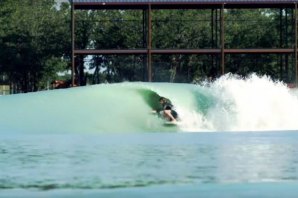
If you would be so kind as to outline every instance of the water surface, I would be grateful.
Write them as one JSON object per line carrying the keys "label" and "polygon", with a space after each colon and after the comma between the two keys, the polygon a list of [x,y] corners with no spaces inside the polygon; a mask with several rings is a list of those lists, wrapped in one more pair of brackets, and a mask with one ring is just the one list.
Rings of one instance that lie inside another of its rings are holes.
{"label": "water surface", "polygon": [[[130,197],[132,192],[138,189],[146,195],[151,195],[160,191],[166,191],[164,196],[168,196],[175,192],[180,192],[190,196],[215,189],[229,197],[231,193],[230,188],[240,192],[249,197],[249,191],[245,192],[245,189],[255,185],[260,191],[264,190],[264,195],[268,195],[268,185],[278,186],[279,192],[273,192],[282,194],[287,188],[297,183],[298,173],[298,131],[276,131],[274,132],[257,132],[239,133],[235,132],[199,133],[152,133],[130,134],[72,135],[67,134],[61,135],[2,135],[0,143],[0,187],[5,195],[19,195],[20,190],[27,193],[28,197],[42,194],[50,197],[55,195],[73,195],[76,191],[95,194],[108,193],[117,197]],[[298,190],[291,189],[292,193],[298,193]]]}

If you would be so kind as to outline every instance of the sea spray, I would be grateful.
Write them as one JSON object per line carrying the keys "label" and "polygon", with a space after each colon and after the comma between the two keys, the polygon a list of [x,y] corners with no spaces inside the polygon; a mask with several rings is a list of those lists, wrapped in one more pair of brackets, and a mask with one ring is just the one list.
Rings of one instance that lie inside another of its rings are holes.
{"label": "sea spray", "polygon": [[210,92],[212,92],[217,99],[216,103],[208,112],[207,118],[213,125],[216,130],[237,131],[249,131],[272,130],[294,130],[298,128],[298,124],[295,118],[295,115],[298,111],[298,104],[297,95],[294,94],[294,90],[287,88],[286,85],[281,82],[272,80],[267,76],[258,76],[254,74],[244,79],[236,76],[226,75],[220,78],[210,85]]}

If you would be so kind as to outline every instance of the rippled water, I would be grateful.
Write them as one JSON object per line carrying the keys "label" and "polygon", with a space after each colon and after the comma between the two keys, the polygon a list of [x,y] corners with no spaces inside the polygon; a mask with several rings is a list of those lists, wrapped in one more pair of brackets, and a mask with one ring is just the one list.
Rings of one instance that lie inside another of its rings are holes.
{"label": "rippled water", "polygon": [[135,188],[144,189],[153,187],[168,186],[173,189],[181,185],[219,185],[269,183],[279,184],[298,182],[298,135],[296,131],[281,132],[237,133],[228,132],[208,133],[155,133],[127,134],[75,135],[71,134],[55,135],[24,135],[16,134],[1,135],[0,144],[0,191],[16,195],[19,189],[26,191],[39,190],[49,193],[55,190],[103,190]]}

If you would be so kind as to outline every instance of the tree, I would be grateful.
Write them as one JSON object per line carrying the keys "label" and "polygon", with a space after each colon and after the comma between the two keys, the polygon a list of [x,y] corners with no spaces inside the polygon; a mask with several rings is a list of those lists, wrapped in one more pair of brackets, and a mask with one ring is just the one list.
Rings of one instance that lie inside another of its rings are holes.
{"label": "tree", "polygon": [[18,1],[18,3],[12,0],[6,0],[1,3],[0,14],[1,27],[0,25],[1,54],[0,65],[2,65],[2,72],[7,74],[11,82],[22,92],[35,91],[46,87],[45,81],[56,75],[58,71],[65,70],[67,66],[67,62],[63,58],[69,54],[70,47],[70,40],[66,39],[71,35],[67,35],[69,31],[69,21],[67,21],[69,10],[64,8],[57,11],[54,0],[38,0],[40,1],[30,0]]}

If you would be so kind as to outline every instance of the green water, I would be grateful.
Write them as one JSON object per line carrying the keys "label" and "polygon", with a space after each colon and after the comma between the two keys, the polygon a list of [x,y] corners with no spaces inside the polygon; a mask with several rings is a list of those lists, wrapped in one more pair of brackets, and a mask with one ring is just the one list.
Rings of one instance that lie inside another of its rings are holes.
{"label": "green water", "polygon": [[132,197],[176,197],[195,197],[202,194],[206,197],[229,197],[233,195],[237,197],[277,197],[285,194],[292,195],[297,195],[298,171],[298,131],[275,131],[277,132],[239,133],[222,132],[218,133],[160,133],[75,135],[71,134],[59,135],[1,135],[0,146],[0,197],[87,197],[91,196]]}
{"label": "green water", "polygon": [[108,84],[62,90],[57,90],[0,97],[1,117],[1,121],[0,131],[11,131],[43,133],[77,133],[86,132],[90,133],[125,132],[142,132],[165,131],[178,131],[174,128],[167,128],[161,125],[164,122],[150,112],[158,105],[158,100],[160,96],[165,96],[170,98],[178,108],[184,108],[192,110],[198,109],[195,98],[192,92],[193,85],[182,84],[152,83],[122,83],[118,84]]}
{"label": "green water", "polygon": [[[298,123],[295,118],[298,111],[298,95],[296,89],[289,89],[281,83],[272,81],[266,77],[253,76],[244,80],[229,76],[224,76],[211,84],[204,85],[159,83],[142,83],[138,82],[132,83],[106,84],[60,90],[45,91],[41,92],[0,97],[0,131],[7,132],[36,133],[99,133],[166,132],[231,131],[255,131],[278,130],[294,130],[298,128]],[[156,107],[160,96],[168,97],[173,103],[181,119],[179,127],[163,127],[163,121],[151,113],[152,109]]]}
{"label": "green water", "polygon": [[[281,82],[274,82],[266,77],[259,77],[254,75],[247,79],[241,79],[227,75],[210,84],[203,85],[158,83],[130,83],[106,84],[7,96],[0,96],[0,197],[125,197],[129,198],[140,197],[246,197],[283,197],[292,198],[297,197],[298,171],[298,124],[296,115],[298,111],[298,92],[294,89],[289,89]],[[167,97],[172,101],[182,120],[177,127],[166,127],[158,116],[150,112],[158,105],[159,96]]]}

